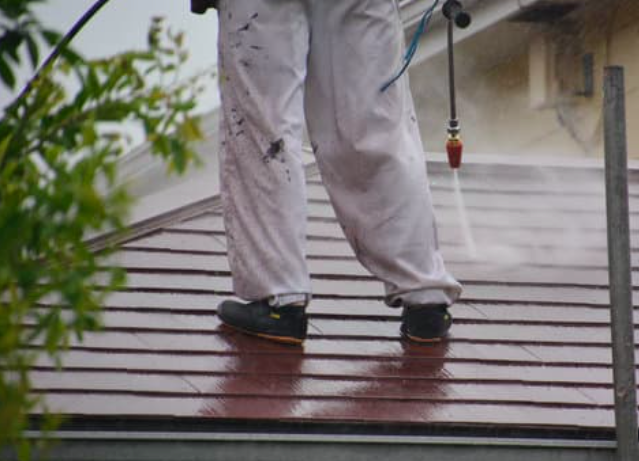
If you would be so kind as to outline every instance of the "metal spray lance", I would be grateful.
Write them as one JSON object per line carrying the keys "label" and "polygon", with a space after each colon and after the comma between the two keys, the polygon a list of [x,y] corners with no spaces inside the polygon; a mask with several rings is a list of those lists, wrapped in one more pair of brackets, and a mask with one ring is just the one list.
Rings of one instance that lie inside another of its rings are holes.
{"label": "metal spray lance", "polygon": [[[454,63],[454,27],[465,28],[471,24],[471,16],[464,10],[460,0],[446,0],[441,10],[448,21],[448,47],[449,69],[450,107],[450,117],[448,129],[448,137],[446,148],[451,168],[456,169],[461,165],[463,146],[460,135],[460,126],[457,118]],[[400,69],[393,77],[382,85],[379,91],[384,92],[400,78],[408,68],[416,52],[421,37],[425,32],[438,5],[441,0],[434,0],[431,6],[424,12],[406,52]]]}
{"label": "metal spray lance", "polygon": [[462,158],[463,149],[463,145],[460,134],[460,124],[457,117],[456,98],[454,55],[454,30],[455,26],[463,29],[468,27],[471,22],[471,16],[465,12],[460,1],[456,0],[447,0],[442,7],[442,11],[444,15],[448,20],[448,56],[450,104],[450,117],[448,127],[448,136],[446,144],[446,148],[449,164],[451,168],[456,169],[460,167]]}

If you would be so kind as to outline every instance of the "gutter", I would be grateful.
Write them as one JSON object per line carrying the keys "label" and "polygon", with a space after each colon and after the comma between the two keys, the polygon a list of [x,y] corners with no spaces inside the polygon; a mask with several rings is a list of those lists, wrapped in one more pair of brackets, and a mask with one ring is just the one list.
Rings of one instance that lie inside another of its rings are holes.
{"label": "gutter", "polygon": [[[307,461],[354,461],[376,459],[400,459],[408,461],[430,459],[441,461],[468,459],[476,460],[559,461],[613,461],[616,445],[614,441],[506,438],[398,436],[343,435],[333,434],[279,434],[245,433],[171,432],[77,431],[61,431],[48,437],[59,441],[49,453],[52,459],[63,461],[121,461],[135,459],[139,461],[192,461],[204,459],[280,461],[284,459],[303,459]],[[26,434],[30,439],[42,436],[40,432],[33,431]]]}
{"label": "gutter", "polygon": [[580,449],[584,448],[605,450],[614,449],[616,444],[611,440],[583,440],[532,438],[498,438],[437,436],[365,435],[348,435],[330,434],[240,433],[190,432],[174,432],[88,431],[71,430],[55,432],[51,435],[46,435],[38,431],[26,431],[26,438],[39,439],[46,438],[60,441],[71,440],[140,441],[157,441],[168,440],[175,441],[248,442],[329,443],[342,444],[359,443],[374,444],[451,446],[452,445],[473,447],[482,446],[530,448],[547,448]]}

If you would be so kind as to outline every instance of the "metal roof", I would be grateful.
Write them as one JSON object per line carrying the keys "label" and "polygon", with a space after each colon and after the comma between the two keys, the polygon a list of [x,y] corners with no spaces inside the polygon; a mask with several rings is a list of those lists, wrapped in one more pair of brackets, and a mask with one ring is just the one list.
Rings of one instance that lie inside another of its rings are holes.
{"label": "metal roof", "polygon": [[[430,347],[409,344],[399,339],[399,312],[382,306],[382,286],[359,266],[341,232],[315,169],[309,168],[309,202],[308,255],[315,291],[310,313],[310,335],[303,348],[281,346],[233,332],[221,326],[214,309],[221,299],[232,294],[219,201],[215,198],[140,227],[134,238],[124,243],[116,261],[129,272],[129,288],[111,296],[104,309],[104,332],[87,335],[83,343],[74,343],[65,357],[63,371],[43,359],[32,373],[37,392],[45,394],[51,407],[71,416],[67,428],[89,430],[160,431],[169,427],[172,434],[197,431],[334,433],[436,435],[495,438],[514,435],[547,439],[614,439],[614,407],[612,382],[603,173],[597,168],[542,167],[489,164],[464,166],[459,174],[479,257],[470,258],[459,229],[450,169],[442,163],[428,164],[441,244],[449,269],[465,284],[465,294],[452,310],[456,322],[447,341]],[[639,210],[639,171],[631,171],[631,210]],[[638,211],[631,211],[632,228],[638,229]],[[631,254],[636,272],[639,249]]]}

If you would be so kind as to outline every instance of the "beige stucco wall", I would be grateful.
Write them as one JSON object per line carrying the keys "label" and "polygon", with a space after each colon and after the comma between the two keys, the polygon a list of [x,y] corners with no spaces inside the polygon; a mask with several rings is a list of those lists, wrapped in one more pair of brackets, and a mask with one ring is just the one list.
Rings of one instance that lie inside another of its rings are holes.
{"label": "beige stucco wall", "polygon": [[[609,64],[624,65],[626,72],[628,139],[630,155],[639,159],[639,0],[604,1],[598,0],[572,16],[570,25],[503,23],[460,44],[457,48],[458,86],[458,109],[467,153],[496,153],[512,155],[577,156],[595,157],[603,155],[602,91],[604,66]],[[426,148],[430,151],[443,151],[448,116],[446,58],[439,56],[418,66],[411,71],[411,82]],[[529,93],[529,46],[541,37],[545,37],[567,56],[552,59],[559,66],[562,76],[555,79],[556,94],[544,108],[532,108]],[[581,82],[579,59],[585,51],[595,54],[595,95],[590,98],[573,95]]]}

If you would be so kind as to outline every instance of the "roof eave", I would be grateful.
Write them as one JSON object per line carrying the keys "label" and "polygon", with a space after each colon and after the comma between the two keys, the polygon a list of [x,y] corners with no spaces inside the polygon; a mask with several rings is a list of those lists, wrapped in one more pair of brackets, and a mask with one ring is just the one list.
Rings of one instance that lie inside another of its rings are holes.
{"label": "roof eave", "polygon": [[[489,1],[467,0],[464,4],[473,17],[472,25],[466,29],[457,29],[455,36],[456,43],[465,40],[489,28],[527,8],[539,2],[541,0],[495,0]],[[439,54],[445,50],[447,45],[447,25],[442,15],[438,14],[432,20],[428,32],[422,40],[411,65],[417,65]],[[402,20],[405,30],[411,32],[425,10],[431,4],[431,0],[406,0],[400,3]]]}

